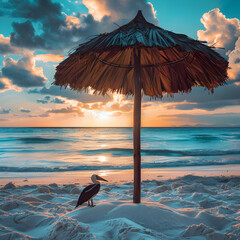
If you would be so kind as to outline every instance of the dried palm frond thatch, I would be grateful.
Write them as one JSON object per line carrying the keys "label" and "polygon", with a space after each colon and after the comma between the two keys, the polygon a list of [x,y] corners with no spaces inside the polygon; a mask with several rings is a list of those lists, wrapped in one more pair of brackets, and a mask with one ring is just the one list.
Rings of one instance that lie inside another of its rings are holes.
{"label": "dried palm frond thatch", "polygon": [[214,87],[221,85],[227,80],[227,74],[228,62],[210,47],[205,45],[204,42],[192,39],[187,36],[182,34],[178,34],[165,30],[146,21],[140,11],[132,21],[110,33],[101,34],[97,36],[73,50],[69,57],[59,64],[55,76],[55,85],[68,86],[75,90],[82,90],[90,87],[97,92],[104,94],[108,91],[115,91],[120,93],[129,95],[134,93],[134,83],[133,79],[134,65],[134,48],[141,48],[140,64],[141,68],[141,87],[145,95],[153,97],[160,97],[165,93],[170,94],[180,92],[189,92],[193,86],[201,86],[206,87],[212,91]]}

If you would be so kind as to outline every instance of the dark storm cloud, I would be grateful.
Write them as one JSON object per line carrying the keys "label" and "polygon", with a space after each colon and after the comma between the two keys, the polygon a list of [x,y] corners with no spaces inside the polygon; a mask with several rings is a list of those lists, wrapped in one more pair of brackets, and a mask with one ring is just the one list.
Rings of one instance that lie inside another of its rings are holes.
{"label": "dark storm cloud", "polygon": [[35,30],[32,25],[32,24],[28,19],[28,21],[21,23],[13,22],[12,24],[14,31],[10,36],[10,40],[11,44],[17,46],[22,47],[26,47],[31,49],[40,48],[45,48],[45,41],[42,37],[38,36],[35,35]]}
{"label": "dark storm cloud", "polygon": [[[65,15],[61,11],[62,6],[58,3],[54,3],[50,0],[41,0],[33,1],[25,0],[21,1],[15,0],[11,0],[8,5],[8,9],[12,9],[11,15],[15,17],[24,18],[29,20],[23,23],[18,23],[14,22],[13,25],[14,32],[10,34],[11,43],[17,46],[22,47],[40,49],[63,49],[66,43],[65,47],[72,46],[73,41],[72,39],[74,34],[72,34],[71,29],[67,29],[67,24],[65,20],[66,19]],[[36,35],[34,28],[31,22],[35,22],[39,23],[40,31],[42,31],[42,35]]]}
{"label": "dark storm cloud", "polygon": [[32,55],[25,55],[17,61],[15,61],[11,58],[7,58],[3,61],[4,65],[2,69],[2,73],[3,77],[5,77],[11,80],[13,84],[18,86],[21,87],[27,87],[25,88],[34,87],[40,87],[45,85],[46,79],[42,73],[38,71],[43,69],[39,68],[35,68],[35,64]]}
{"label": "dark storm cloud", "polygon": [[[50,0],[41,0],[33,1],[25,0],[21,1],[13,0],[9,2],[7,8],[12,10],[11,15],[15,17],[24,18],[29,20],[22,23],[13,22],[13,26],[14,32],[12,32],[10,36],[12,44],[19,47],[24,47],[32,49],[69,49],[76,45],[76,43],[88,36],[98,33],[100,28],[99,22],[95,21],[91,15],[86,16],[82,15],[79,15],[79,21],[81,17],[82,26],[72,25],[69,27],[69,22],[67,17],[62,11],[60,3],[54,3]],[[40,24],[40,31],[43,32],[39,35],[35,35],[35,30],[31,22],[36,22]],[[105,24],[103,24],[102,27],[104,29]],[[72,40],[76,37],[76,41]]]}
{"label": "dark storm cloud", "polygon": [[[112,23],[117,21],[120,24],[125,23],[134,17],[139,9],[142,9],[147,19],[155,23],[159,22],[154,16],[151,5],[144,0],[136,1],[134,0],[128,1],[123,4],[122,1],[106,1],[107,11],[111,11],[109,15],[104,17],[100,20],[95,20],[91,12],[87,15],[77,14],[76,17],[72,16],[68,16],[63,13],[62,6],[58,3],[54,3],[50,0],[39,0],[35,1],[23,0],[22,1],[16,0],[10,0],[3,8],[9,11],[12,16],[28,20],[22,23],[13,22],[13,31],[11,34],[11,43],[16,46],[34,49],[40,49],[57,50],[70,49],[75,46],[80,42],[86,40],[87,37],[95,35],[99,33],[112,31],[117,27]],[[40,35],[36,35],[32,22],[37,23],[39,29],[42,33]],[[103,6],[101,1],[97,1],[99,6]]]}
{"label": "dark storm cloud", "polygon": [[9,8],[10,6],[8,1],[4,0],[0,0],[0,7],[1,5],[0,12],[0,17],[3,16],[7,16],[11,15],[12,12]]}
{"label": "dark storm cloud", "polygon": [[76,100],[80,102],[88,103],[95,102],[107,102],[111,100],[112,100],[112,96],[106,96],[104,97],[100,95],[91,95],[83,91],[80,92],[74,91],[68,88],[63,88],[56,86],[52,86],[49,88],[44,87],[40,89],[36,89],[30,90],[27,92],[31,93],[47,95],[57,96],[66,98],[70,100]]}
{"label": "dark storm cloud", "polygon": [[9,9],[13,9],[12,13],[11,13],[13,17],[27,18],[30,19],[35,20],[44,19],[47,15],[57,16],[61,14],[61,7],[59,3],[54,3],[50,0],[37,0],[33,1],[25,0],[18,1],[20,0],[9,0],[5,6],[5,7]]}

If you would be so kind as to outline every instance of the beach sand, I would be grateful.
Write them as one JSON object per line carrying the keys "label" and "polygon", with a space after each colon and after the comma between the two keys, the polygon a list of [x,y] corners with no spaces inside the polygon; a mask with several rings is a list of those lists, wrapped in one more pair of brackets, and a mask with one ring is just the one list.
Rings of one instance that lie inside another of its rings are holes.
{"label": "beach sand", "polygon": [[142,204],[132,204],[133,184],[129,179],[131,172],[112,172],[106,173],[102,172],[102,176],[108,179],[109,183],[102,185],[99,193],[94,200],[95,207],[91,208],[84,204],[75,210],[75,206],[80,193],[84,186],[79,180],[89,183],[89,172],[82,172],[83,177],[74,175],[70,184],[70,177],[56,178],[57,184],[52,179],[43,178],[29,178],[24,181],[20,178],[12,183],[2,184],[0,191],[0,239],[52,239],[61,240],[98,239],[102,240],[115,239],[142,239],[190,239],[197,240],[206,239],[219,240],[226,239],[235,240],[240,239],[240,176],[238,172],[220,168],[214,171],[203,169],[191,170],[193,175],[197,173],[203,176],[187,175],[183,168],[181,173],[176,169],[154,170],[143,170],[142,193]]}
{"label": "beach sand", "polygon": [[[0,181],[0,187],[6,184],[11,181],[18,185],[35,184],[45,184],[56,183],[61,185],[66,184],[71,184],[80,183],[82,186],[91,182],[90,178],[92,174],[97,174],[103,177],[107,178],[110,183],[114,183],[116,184],[129,182],[133,181],[133,169],[129,170],[105,170],[83,171],[73,171],[51,172],[1,172]],[[226,165],[200,166],[161,168],[142,169],[141,174],[142,180],[165,180],[171,178],[181,177],[185,175],[212,176],[228,176],[235,175],[240,176],[240,165],[235,164],[231,165]]]}

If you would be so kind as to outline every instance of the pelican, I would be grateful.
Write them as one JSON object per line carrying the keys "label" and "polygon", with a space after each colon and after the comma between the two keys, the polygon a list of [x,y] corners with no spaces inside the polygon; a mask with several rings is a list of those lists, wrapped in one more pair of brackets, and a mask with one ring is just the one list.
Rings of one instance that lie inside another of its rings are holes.
{"label": "pelican", "polygon": [[98,193],[100,189],[100,182],[96,180],[104,181],[108,182],[108,181],[99,176],[95,174],[94,173],[91,177],[91,179],[94,184],[92,184],[84,188],[79,197],[76,207],[83,204],[83,203],[88,201],[88,206],[93,207],[96,205],[93,205],[93,200],[92,198],[96,196]]}

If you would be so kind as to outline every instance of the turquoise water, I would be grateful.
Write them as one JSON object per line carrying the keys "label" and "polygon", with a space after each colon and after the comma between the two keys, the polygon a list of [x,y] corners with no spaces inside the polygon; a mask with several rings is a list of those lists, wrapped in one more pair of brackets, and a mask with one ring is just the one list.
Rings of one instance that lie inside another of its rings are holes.
{"label": "turquoise water", "polygon": [[[132,143],[133,139],[132,134],[132,128],[0,128],[0,172],[49,172],[110,169],[128,169],[132,168]],[[240,164],[240,128],[142,128],[141,132],[142,140],[142,168],[157,168],[168,167],[191,166],[223,165],[232,164]]]}

